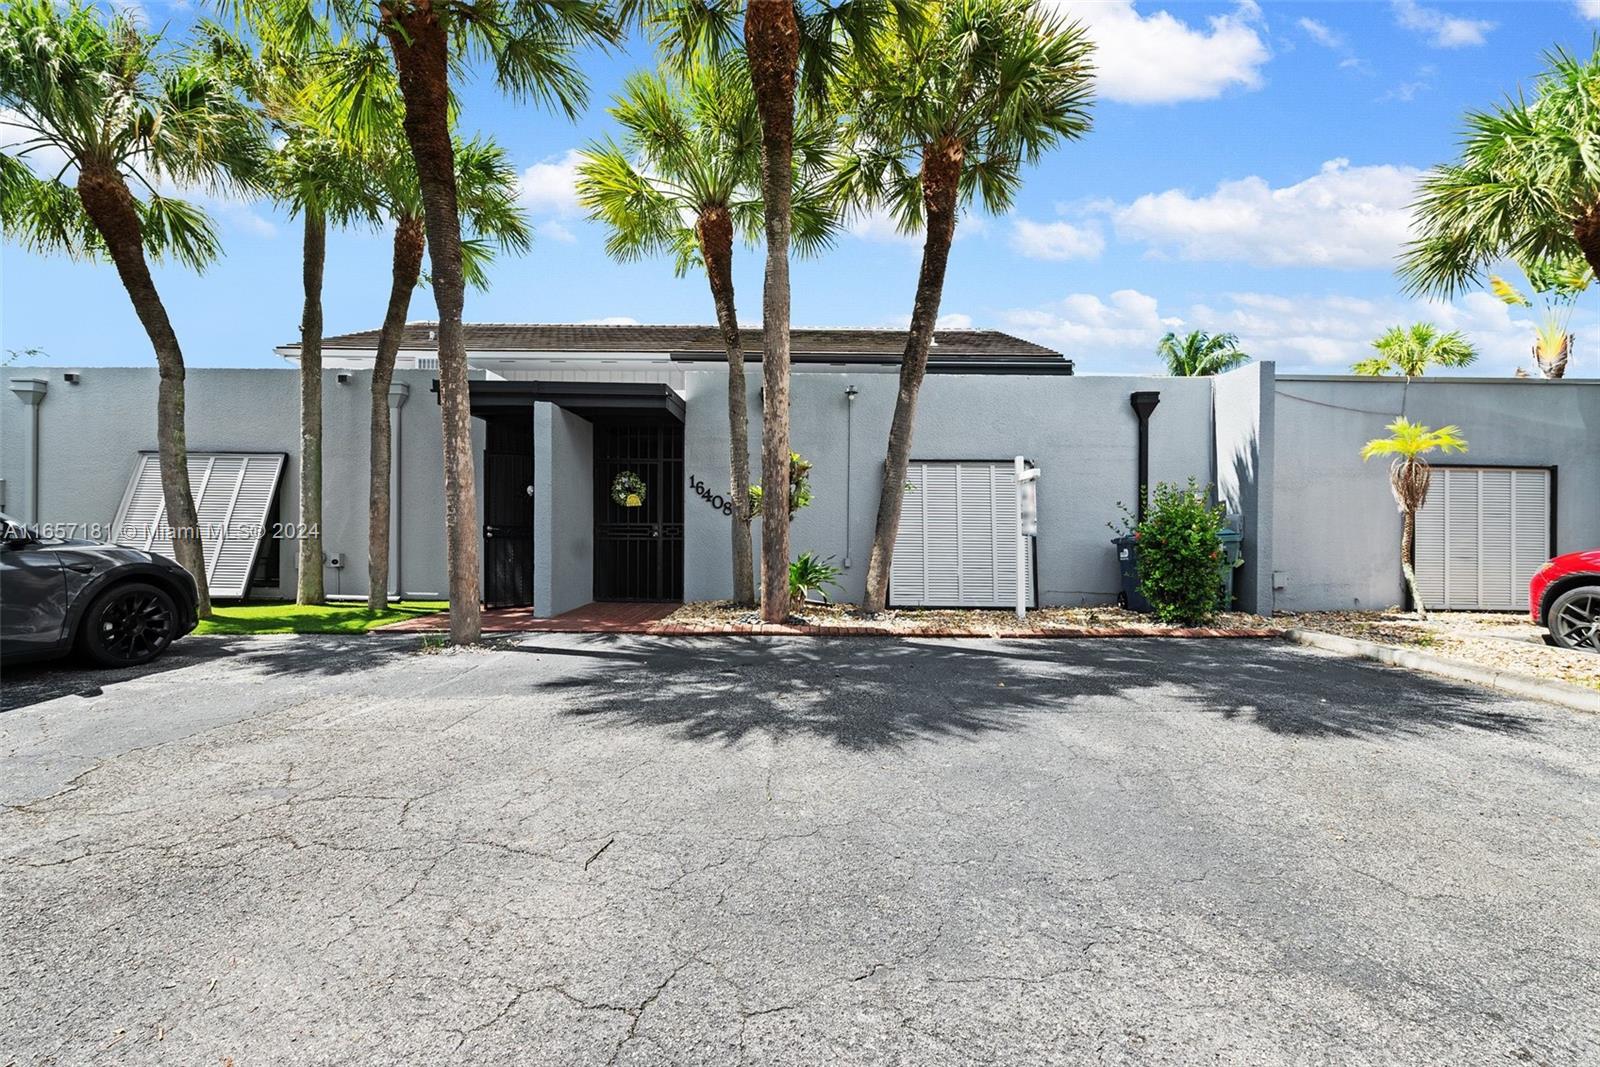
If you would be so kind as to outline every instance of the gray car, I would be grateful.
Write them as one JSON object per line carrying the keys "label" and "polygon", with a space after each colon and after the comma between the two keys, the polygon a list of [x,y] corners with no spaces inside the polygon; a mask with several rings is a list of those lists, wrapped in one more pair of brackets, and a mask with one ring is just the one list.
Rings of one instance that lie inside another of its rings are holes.
{"label": "gray car", "polygon": [[46,537],[2,514],[4,543],[0,545],[0,658],[10,662],[80,653],[91,662],[104,667],[136,666],[163,654],[173,641],[193,630],[197,622],[197,590],[193,578],[177,563],[151,552],[89,540]]}

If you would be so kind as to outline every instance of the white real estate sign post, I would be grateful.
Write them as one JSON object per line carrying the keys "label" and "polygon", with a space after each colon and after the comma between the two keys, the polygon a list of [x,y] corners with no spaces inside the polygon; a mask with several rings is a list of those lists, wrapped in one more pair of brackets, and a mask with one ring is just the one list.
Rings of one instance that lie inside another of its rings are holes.
{"label": "white real estate sign post", "polygon": [[1024,457],[1017,455],[1014,459],[1017,516],[1015,609],[1018,620],[1025,620],[1027,595],[1029,539],[1037,534],[1037,482],[1041,473],[1038,468],[1028,466]]}

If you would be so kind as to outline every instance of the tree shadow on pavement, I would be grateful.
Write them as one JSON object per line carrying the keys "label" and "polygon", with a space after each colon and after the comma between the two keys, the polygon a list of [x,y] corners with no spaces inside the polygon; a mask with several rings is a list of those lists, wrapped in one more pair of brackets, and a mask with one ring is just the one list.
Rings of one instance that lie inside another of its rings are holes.
{"label": "tree shadow on pavement", "polygon": [[243,670],[262,677],[334,677],[377,667],[416,652],[418,642],[390,637],[313,635],[259,637],[206,635],[181,638],[164,654],[148,664],[133,668],[105,669],[92,667],[75,657],[6,666],[0,679],[0,714],[65,696],[96,697],[117,684],[206,664],[232,660]]}
{"label": "tree shadow on pavement", "polygon": [[753,733],[773,736],[814,735],[855,751],[891,748],[919,739],[966,738],[1017,728],[1037,716],[1087,713],[1129,715],[1214,715],[1279,734],[1310,738],[1377,738],[1452,729],[1524,734],[1535,730],[1538,716],[1506,697],[1388,668],[1321,655],[1266,641],[1119,639],[987,642],[861,638],[622,639],[599,635],[567,645],[529,641],[511,649],[550,657],[563,665],[556,678],[530,682],[538,690],[562,692],[571,705],[562,713],[607,728],[663,727],[687,738],[732,744]]}

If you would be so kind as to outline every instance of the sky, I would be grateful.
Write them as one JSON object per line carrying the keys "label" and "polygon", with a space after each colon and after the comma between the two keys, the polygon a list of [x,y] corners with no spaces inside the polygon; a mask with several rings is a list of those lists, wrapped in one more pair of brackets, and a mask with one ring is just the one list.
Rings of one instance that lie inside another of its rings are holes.
{"label": "sky", "polygon": [[[1600,30],[1600,0],[1449,3],[1433,0],[1195,3],[1147,0],[1055,0],[1090,28],[1099,66],[1092,131],[1030,167],[1010,215],[966,215],[959,225],[941,308],[944,326],[1001,329],[1055,348],[1075,360],[1079,373],[1155,372],[1157,340],[1169,330],[1232,331],[1253,357],[1276,360],[1280,373],[1344,373],[1385,327],[1424,319],[1466,333],[1483,354],[1471,373],[1500,376],[1531,365],[1532,315],[1477,291],[1448,304],[1407,299],[1393,275],[1394,256],[1407,238],[1413,186],[1424,169],[1453,157],[1463,117],[1529,85],[1553,45],[1588,55]],[[577,123],[503,96],[483,77],[462,85],[462,130],[493,135],[516,163],[536,238],[529,255],[496,263],[491,290],[467,295],[468,321],[710,323],[714,315],[703,275],[675,278],[668,258],[624,265],[606,259],[603,227],[585,220],[572,190],[575,150],[613,130],[605,107],[628,72],[655,64],[647,43],[636,42],[623,51],[584,55],[591,105]],[[209,201],[226,254],[200,277],[173,266],[157,269],[157,279],[191,366],[281,366],[273,346],[296,340],[301,303],[299,225],[269,204]],[[52,366],[153,365],[149,344],[111,267],[36,256],[4,245],[0,337],[6,349],[42,349]],[[919,263],[921,237],[900,235],[880,217],[852,219],[832,250],[793,266],[793,322],[798,326],[896,326],[908,322]],[[345,231],[329,235],[325,303],[327,333],[376,328],[387,297],[389,240],[383,232]],[[1600,349],[1583,344],[1600,318],[1600,285],[1578,304],[1572,376],[1600,376]],[[761,251],[740,249],[734,275],[742,320],[760,318]],[[178,37],[193,11],[144,0],[145,17]],[[433,319],[431,293],[421,289],[412,303],[412,319]]]}

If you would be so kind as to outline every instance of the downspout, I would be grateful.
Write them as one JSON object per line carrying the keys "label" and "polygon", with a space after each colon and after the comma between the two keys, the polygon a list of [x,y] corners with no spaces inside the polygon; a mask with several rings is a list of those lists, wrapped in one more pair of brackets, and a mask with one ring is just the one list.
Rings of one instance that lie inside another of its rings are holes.
{"label": "downspout", "polygon": [[845,508],[844,551],[841,569],[848,569],[853,565],[850,555],[851,535],[851,484],[853,476],[852,459],[853,415],[854,402],[859,394],[859,390],[852,384],[848,384],[845,391],[846,405],[846,454],[845,477]]}
{"label": "downspout", "polygon": [[30,424],[27,443],[27,522],[37,526],[40,522],[40,410],[48,388],[46,379],[11,379],[10,386],[14,394],[30,407]]}
{"label": "downspout", "polygon": [[402,525],[400,521],[403,482],[401,466],[402,448],[401,411],[409,395],[409,385],[404,383],[391,383],[388,394],[388,402],[391,408],[390,425],[390,505],[389,510],[390,532],[390,578],[393,594],[397,599],[404,599],[401,572],[402,550],[401,535]]}
{"label": "downspout", "polygon": [[1138,470],[1137,501],[1137,520],[1144,521],[1147,507],[1149,478],[1149,418],[1159,403],[1160,393],[1156,391],[1139,391],[1130,394],[1130,403],[1138,420],[1137,464]]}

